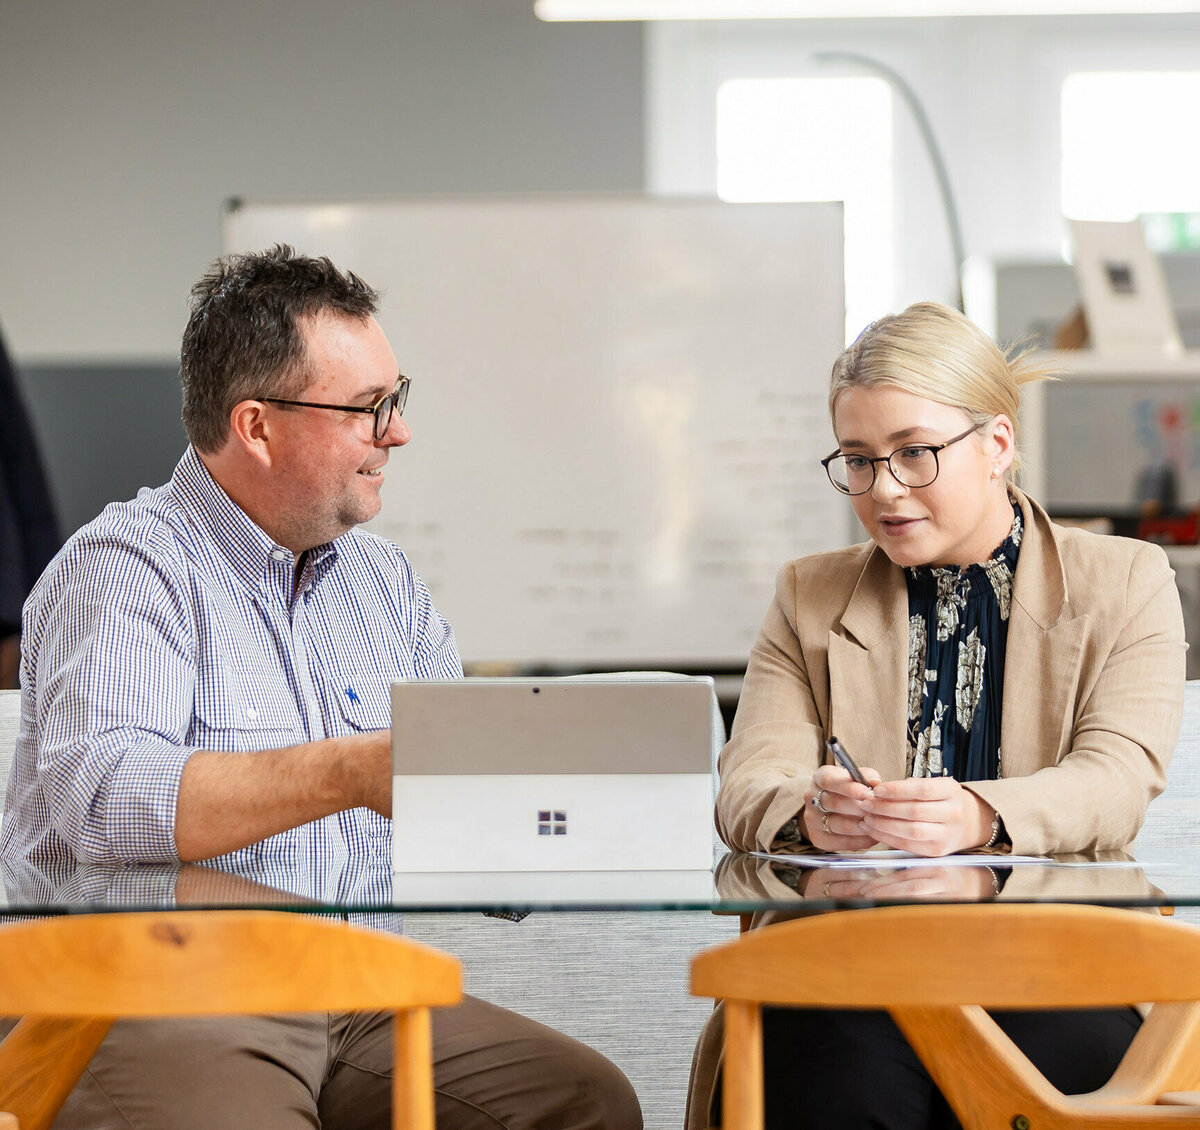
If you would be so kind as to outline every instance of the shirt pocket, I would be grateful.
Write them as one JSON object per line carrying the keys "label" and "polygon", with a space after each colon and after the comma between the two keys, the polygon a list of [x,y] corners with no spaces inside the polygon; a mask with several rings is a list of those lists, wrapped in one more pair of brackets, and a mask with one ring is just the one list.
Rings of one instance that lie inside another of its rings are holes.
{"label": "shirt pocket", "polygon": [[391,724],[391,703],[390,684],[386,682],[354,680],[344,675],[340,678],[336,676],[330,691],[335,701],[335,713],[345,727],[344,732],[371,732],[389,729]]}
{"label": "shirt pocket", "polygon": [[293,745],[306,740],[298,713],[287,691],[249,679],[230,663],[218,662],[204,667],[205,677],[198,679],[195,694],[193,728],[190,743],[200,748],[225,752],[254,752]]}

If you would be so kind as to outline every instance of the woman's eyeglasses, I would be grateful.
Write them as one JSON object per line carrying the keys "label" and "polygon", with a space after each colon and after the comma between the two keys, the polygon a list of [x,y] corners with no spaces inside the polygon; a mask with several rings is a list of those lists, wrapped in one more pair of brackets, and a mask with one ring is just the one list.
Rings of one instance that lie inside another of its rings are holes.
{"label": "woman's eyeglasses", "polygon": [[976,425],[961,434],[938,445],[909,444],[897,449],[887,456],[874,458],[864,455],[835,452],[821,461],[833,486],[843,493],[853,496],[864,494],[871,490],[875,481],[877,464],[886,463],[892,476],[902,485],[909,488],[920,488],[930,485],[937,479],[939,472],[938,454],[950,445],[957,443],[979,430],[980,425]]}

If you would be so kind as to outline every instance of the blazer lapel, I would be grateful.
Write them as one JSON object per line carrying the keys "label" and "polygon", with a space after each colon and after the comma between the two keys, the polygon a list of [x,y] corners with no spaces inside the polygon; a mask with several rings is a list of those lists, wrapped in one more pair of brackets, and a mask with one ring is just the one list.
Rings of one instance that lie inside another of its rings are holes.
{"label": "blazer lapel", "polygon": [[891,563],[878,547],[872,553],[839,623],[829,631],[828,660],[830,683],[830,733],[837,735],[850,754],[862,765],[874,768],[887,780],[904,776],[906,765],[906,741],[908,642],[907,592],[902,570]]}
{"label": "blazer lapel", "polygon": [[1082,668],[1080,657],[1089,618],[1070,616],[1065,578],[1048,516],[1022,493],[1016,492],[1026,525],[1014,581],[1006,656],[1001,727],[1001,775],[1007,777],[1026,776],[1055,761],[1070,744],[1078,682]]}

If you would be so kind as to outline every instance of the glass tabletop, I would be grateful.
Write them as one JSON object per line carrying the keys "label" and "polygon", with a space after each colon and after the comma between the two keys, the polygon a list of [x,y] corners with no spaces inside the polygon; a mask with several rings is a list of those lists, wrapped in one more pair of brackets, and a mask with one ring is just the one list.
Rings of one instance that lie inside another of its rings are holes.
{"label": "glass tabletop", "polygon": [[778,858],[733,852],[719,857],[711,871],[662,871],[496,872],[399,874],[380,861],[357,862],[349,857],[320,863],[265,855],[234,870],[219,864],[101,866],[72,860],[38,864],[25,860],[0,860],[4,891],[0,914],[27,915],[180,909],[254,908],[369,915],[421,912],[524,913],[534,911],[706,911],[735,914],[950,901],[1073,902],[1117,906],[1200,906],[1200,844],[1194,853],[1174,858],[1136,860],[1122,853],[1071,856],[1036,862],[1015,862],[1002,854],[898,864],[865,857],[831,865],[814,857],[806,867]]}

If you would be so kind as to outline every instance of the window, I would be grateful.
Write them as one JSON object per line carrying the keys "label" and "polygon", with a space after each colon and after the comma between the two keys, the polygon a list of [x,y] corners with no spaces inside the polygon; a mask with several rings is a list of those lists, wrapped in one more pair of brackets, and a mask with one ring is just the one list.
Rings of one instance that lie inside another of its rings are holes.
{"label": "window", "polygon": [[1089,220],[1129,220],[1146,213],[1173,214],[1200,213],[1200,149],[1193,143],[1197,108],[1200,104],[1200,72],[1195,71],[1073,72],[1063,82],[1061,107],[1062,167],[1062,208],[1065,216]]}
{"label": "window", "polygon": [[892,92],[886,81],[873,77],[733,79],[720,84],[717,96],[717,190],[720,197],[732,201],[845,201],[845,247],[846,341],[851,341],[866,324],[891,308],[894,294],[892,131]]}

